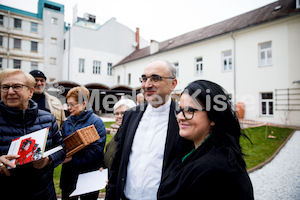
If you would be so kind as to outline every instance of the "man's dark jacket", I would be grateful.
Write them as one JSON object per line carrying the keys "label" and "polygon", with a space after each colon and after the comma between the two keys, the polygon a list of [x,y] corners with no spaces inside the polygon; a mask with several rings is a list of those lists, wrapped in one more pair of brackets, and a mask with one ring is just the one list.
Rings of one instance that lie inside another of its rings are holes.
{"label": "man's dark jacket", "polygon": [[[112,200],[121,199],[124,194],[124,189],[126,181],[127,175],[127,168],[132,145],[136,130],[148,104],[143,105],[135,107],[130,110],[125,112],[122,122],[122,124],[119,130],[120,134],[120,140],[118,144],[113,162],[110,171],[110,175],[107,190],[106,196],[106,200]],[[167,134],[163,164],[162,174],[164,173],[174,159],[180,154],[184,155],[193,148],[193,144],[187,141],[179,136],[179,128],[176,117],[175,102],[172,101],[171,104],[169,116],[169,120]]]}

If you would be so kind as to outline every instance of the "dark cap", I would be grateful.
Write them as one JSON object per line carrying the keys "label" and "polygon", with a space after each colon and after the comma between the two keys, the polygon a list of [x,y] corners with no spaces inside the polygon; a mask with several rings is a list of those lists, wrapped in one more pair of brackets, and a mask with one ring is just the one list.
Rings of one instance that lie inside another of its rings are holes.
{"label": "dark cap", "polygon": [[40,77],[45,79],[46,81],[47,79],[43,72],[42,72],[38,70],[34,70],[29,73],[34,77]]}

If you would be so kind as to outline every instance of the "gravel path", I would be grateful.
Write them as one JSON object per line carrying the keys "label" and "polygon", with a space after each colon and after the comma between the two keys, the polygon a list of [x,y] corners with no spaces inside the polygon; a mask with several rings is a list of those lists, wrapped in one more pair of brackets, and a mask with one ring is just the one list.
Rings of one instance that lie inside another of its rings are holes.
{"label": "gravel path", "polygon": [[300,131],[296,131],[290,139],[273,160],[262,168],[255,171],[249,174],[251,180],[253,185],[254,193],[255,200],[300,200]]}

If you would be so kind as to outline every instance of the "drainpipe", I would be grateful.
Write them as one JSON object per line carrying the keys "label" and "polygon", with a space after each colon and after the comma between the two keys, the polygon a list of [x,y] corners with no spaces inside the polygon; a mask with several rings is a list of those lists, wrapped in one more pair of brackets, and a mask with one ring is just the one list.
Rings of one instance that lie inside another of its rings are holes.
{"label": "drainpipe", "polygon": [[7,47],[7,68],[9,68],[9,63],[10,55],[10,51],[9,53],[10,49],[9,41],[10,39],[10,11],[8,11],[8,29],[7,27],[8,32]]}
{"label": "drainpipe", "polygon": [[68,67],[67,80],[70,81],[70,41],[71,43],[70,37],[71,35],[70,34],[71,30],[70,23],[68,24],[69,30],[69,37],[68,41],[69,39],[68,44]]}
{"label": "drainpipe", "polygon": [[230,33],[230,34],[233,41],[233,75],[234,73],[233,82],[233,94],[234,92],[233,99],[233,104],[235,107],[236,103],[236,41],[233,35],[233,32]]}
{"label": "drainpipe", "polygon": [[123,73],[124,79],[124,83],[122,84],[126,85],[126,66],[124,65],[122,65],[124,69],[123,71],[124,75]]}

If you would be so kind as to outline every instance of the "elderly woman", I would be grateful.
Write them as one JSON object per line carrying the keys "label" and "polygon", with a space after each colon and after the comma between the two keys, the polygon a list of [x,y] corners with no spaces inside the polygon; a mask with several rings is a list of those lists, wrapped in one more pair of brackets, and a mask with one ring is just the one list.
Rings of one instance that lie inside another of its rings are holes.
{"label": "elderly woman", "polygon": [[[79,173],[82,173],[95,170],[104,165],[103,161],[104,157],[104,148],[106,140],[106,132],[104,124],[102,120],[97,115],[93,113],[92,109],[87,109],[90,94],[87,88],[82,86],[73,88],[68,92],[66,97],[67,101],[68,108],[70,115],[64,123],[62,128],[62,132],[63,138],[67,137],[76,131],[76,130],[84,128],[93,124],[95,127],[100,137],[100,139],[81,150],[71,156],[66,158],[62,167],[61,175],[60,186],[62,190],[62,199],[76,199],[79,197],[68,198],[75,188]],[[90,200],[98,198],[99,191],[86,194],[80,196],[80,199],[83,200],[89,199]]]}
{"label": "elderly woman", "polygon": [[245,135],[241,129],[239,122],[229,100],[228,96],[220,86],[212,82],[204,80],[199,80],[191,83],[186,87],[180,98],[180,110],[177,116],[180,129],[180,136],[189,140],[193,141],[195,148],[178,162],[174,162],[168,169],[162,179],[158,194],[158,200],[169,199],[175,200],[178,199],[208,199],[213,200],[218,199],[253,200],[253,190],[252,185],[246,170],[246,166],[239,141],[240,137]]}
{"label": "elderly woman", "polygon": [[[133,100],[127,99],[121,99],[115,104],[113,108],[114,110],[115,119],[117,127],[120,127],[122,123],[123,116],[126,110],[132,108],[136,106],[135,102]],[[115,135],[106,146],[106,150],[104,159],[105,165],[108,169],[110,169],[118,142],[120,138],[119,137],[118,130],[117,133]]]}
{"label": "elderly woman", "polygon": [[46,150],[50,149],[56,146],[63,144],[63,140],[60,133],[54,116],[48,112],[42,110],[38,110],[38,106],[31,98],[33,94],[35,82],[34,78],[30,75],[18,69],[4,69],[0,75],[1,91],[0,112],[0,184],[1,191],[5,193],[9,199],[29,199],[34,200],[45,199],[54,200],[56,197],[53,181],[53,176],[54,168],[60,164],[65,159],[65,150],[61,150],[45,158],[22,165],[14,165],[10,160],[19,157],[16,155],[6,155],[12,140],[41,129],[49,127],[49,131],[46,146]]}

